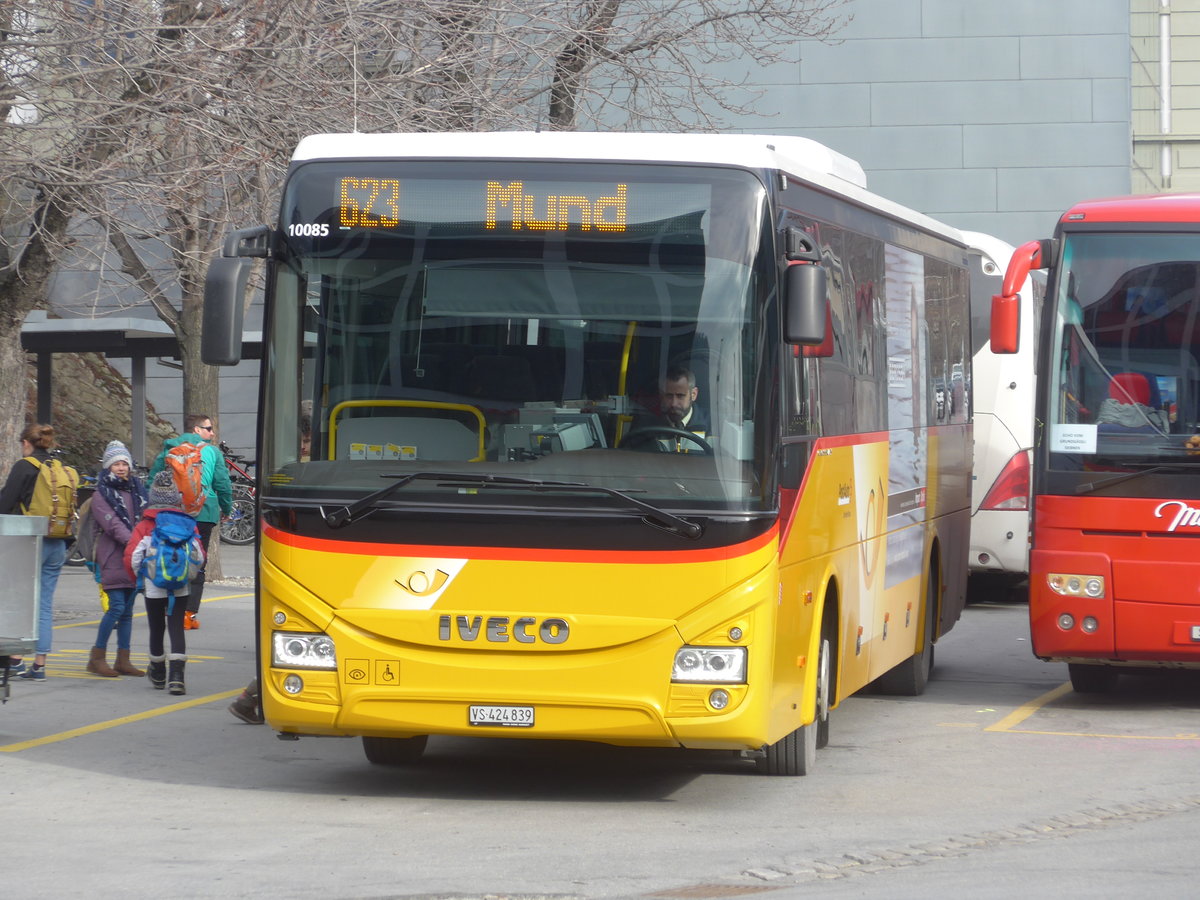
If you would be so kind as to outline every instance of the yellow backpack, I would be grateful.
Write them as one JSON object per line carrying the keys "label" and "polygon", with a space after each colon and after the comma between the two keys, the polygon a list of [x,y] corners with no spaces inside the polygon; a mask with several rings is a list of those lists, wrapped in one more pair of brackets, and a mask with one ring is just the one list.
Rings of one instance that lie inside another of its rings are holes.
{"label": "yellow backpack", "polygon": [[29,505],[23,508],[24,515],[45,516],[49,520],[46,536],[52,538],[69,538],[73,535],[76,515],[76,492],[80,479],[76,470],[57,459],[52,458],[43,463],[31,456],[23,458],[40,470]]}

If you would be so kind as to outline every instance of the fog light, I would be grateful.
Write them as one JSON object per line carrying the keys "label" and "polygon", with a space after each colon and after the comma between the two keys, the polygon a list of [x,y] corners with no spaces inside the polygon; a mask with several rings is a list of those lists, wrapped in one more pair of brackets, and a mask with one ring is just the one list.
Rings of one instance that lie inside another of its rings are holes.
{"label": "fog light", "polygon": [[716,689],[711,692],[709,696],[709,703],[712,708],[718,710],[722,710],[728,706],[730,698],[728,693],[722,689]]}
{"label": "fog light", "polygon": [[1089,634],[1095,633],[1098,629],[1098,621],[1095,617],[1087,616],[1082,620],[1081,627],[1083,631]]}
{"label": "fog light", "polygon": [[1070,613],[1062,613],[1058,618],[1058,625],[1062,630],[1067,631],[1071,630],[1075,625],[1075,619]]}
{"label": "fog light", "polygon": [[298,694],[303,690],[303,681],[301,677],[295,674],[290,674],[283,680],[283,687],[286,692],[293,695]]}

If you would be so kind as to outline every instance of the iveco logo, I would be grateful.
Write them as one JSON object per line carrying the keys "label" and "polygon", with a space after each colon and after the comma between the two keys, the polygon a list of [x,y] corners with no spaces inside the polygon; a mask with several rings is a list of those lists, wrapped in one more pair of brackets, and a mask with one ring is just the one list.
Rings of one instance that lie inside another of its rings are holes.
{"label": "iveco logo", "polygon": [[533,617],[519,617],[515,619],[497,616],[485,618],[478,615],[472,617],[441,615],[439,619],[439,640],[450,641],[455,634],[462,641],[478,641],[481,637],[486,641],[498,643],[516,642],[530,644],[540,641],[549,644],[564,644],[569,636],[569,625],[565,620],[558,618],[549,618],[539,621]]}
{"label": "iveco logo", "polygon": [[430,595],[442,589],[451,575],[437,568],[431,576],[423,570],[413,571],[406,581],[395,579],[397,585],[412,595],[421,597]]}

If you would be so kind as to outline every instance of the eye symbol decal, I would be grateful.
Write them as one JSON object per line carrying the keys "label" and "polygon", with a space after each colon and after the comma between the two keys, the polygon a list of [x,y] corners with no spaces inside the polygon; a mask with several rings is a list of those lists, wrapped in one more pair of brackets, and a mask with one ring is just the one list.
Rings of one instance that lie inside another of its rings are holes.
{"label": "eye symbol decal", "polygon": [[418,570],[410,574],[406,582],[399,579],[395,580],[397,585],[407,592],[418,597],[428,596],[442,589],[445,585],[450,576],[447,572],[437,569],[432,578],[423,570]]}

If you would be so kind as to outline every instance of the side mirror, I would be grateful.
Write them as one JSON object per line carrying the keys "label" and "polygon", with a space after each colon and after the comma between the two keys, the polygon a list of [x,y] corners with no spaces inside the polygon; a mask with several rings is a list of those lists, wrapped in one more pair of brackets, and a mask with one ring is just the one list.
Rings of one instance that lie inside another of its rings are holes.
{"label": "side mirror", "polygon": [[201,349],[202,362],[212,365],[234,365],[241,361],[245,297],[254,258],[267,257],[270,231],[265,225],[235,231],[225,238],[221,256],[214,258],[210,264],[205,278]]}
{"label": "side mirror", "polygon": [[784,340],[792,344],[822,345],[826,337],[827,302],[826,295],[826,271],[820,264],[821,258],[820,251],[811,237],[801,229],[792,227],[785,231],[785,252],[788,263],[784,278]]}
{"label": "side mirror", "polygon": [[992,352],[998,354],[1010,354],[1018,352],[1020,343],[1020,292],[1028,278],[1030,270],[1047,267],[1054,251],[1054,243],[1048,239],[1028,242],[1015,250],[1010,259],[1001,288],[1001,293],[993,296],[991,311],[990,346]]}
{"label": "side mirror", "polygon": [[993,295],[991,308],[990,349],[994,354],[1011,354],[1019,352],[1020,316],[1020,296],[1015,295]]}
{"label": "side mirror", "polygon": [[201,358],[206,364],[228,366],[238,364],[241,359],[245,293],[253,263],[251,259],[219,257],[211,261],[205,277],[201,348]]}

